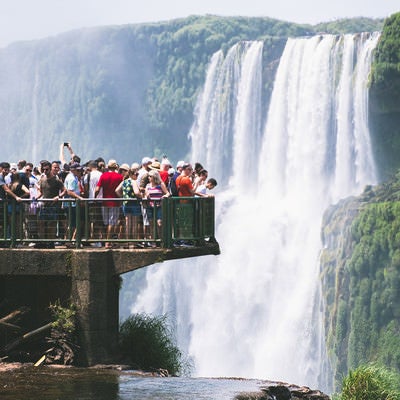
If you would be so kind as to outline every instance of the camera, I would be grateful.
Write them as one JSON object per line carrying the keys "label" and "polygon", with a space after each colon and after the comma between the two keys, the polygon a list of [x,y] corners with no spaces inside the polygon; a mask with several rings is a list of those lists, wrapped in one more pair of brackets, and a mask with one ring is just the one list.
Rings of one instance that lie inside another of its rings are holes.
{"label": "camera", "polygon": [[64,147],[68,147],[69,146],[69,142],[64,142]]}

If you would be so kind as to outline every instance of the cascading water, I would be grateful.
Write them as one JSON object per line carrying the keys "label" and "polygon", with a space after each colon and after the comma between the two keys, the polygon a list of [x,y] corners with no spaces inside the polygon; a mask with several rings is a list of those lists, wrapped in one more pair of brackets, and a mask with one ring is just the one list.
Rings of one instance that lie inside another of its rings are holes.
{"label": "cascading water", "polygon": [[372,52],[380,35],[363,34],[339,36],[327,35],[288,40],[277,71],[267,117],[261,107],[262,67],[262,42],[243,42],[234,46],[224,58],[220,51],[211,60],[204,89],[197,106],[195,122],[190,133],[193,146],[192,161],[201,161],[219,182],[220,188],[217,194],[217,237],[221,246],[221,255],[177,262],[149,268],[147,275],[147,286],[143,288],[131,312],[167,313],[175,318],[179,345],[194,359],[196,375],[253,377],[282,380],[329,390],[331,381],[322,371],[326,361],[319,279],[320,234],[322,215],[327,206],[343,197],[361,192],[364,185],[376,181],[369,139],[367,113],[367,80]]}

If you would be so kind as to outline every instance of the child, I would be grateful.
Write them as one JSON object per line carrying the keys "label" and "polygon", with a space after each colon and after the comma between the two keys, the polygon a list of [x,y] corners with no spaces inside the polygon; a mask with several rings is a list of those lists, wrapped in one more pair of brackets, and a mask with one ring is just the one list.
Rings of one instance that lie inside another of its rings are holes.
{"label": "child", "polygon": [[213,197],[213,195],[212,194],[208,194],[207,191],[211,191],[213,189],[217,186],[217,181],[213,178],[209,178],[206,183],[200,184],[197,188],[195,192],[195,195],[199,197]]}

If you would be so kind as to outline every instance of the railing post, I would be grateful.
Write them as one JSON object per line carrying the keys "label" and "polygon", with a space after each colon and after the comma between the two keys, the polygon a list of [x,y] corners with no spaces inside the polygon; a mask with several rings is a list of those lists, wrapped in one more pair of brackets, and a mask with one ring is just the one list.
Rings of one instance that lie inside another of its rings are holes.
{"label": "railing post", "polygon": [[168,248],[172,247],[172,211],[173,199],[169,197],[162,199],[162,245],[164,248]]}
{"label": "railing post", "polygon": [[75,246],[77,249],[80,248],[81,244],[81,240],[82,236],[81,231],[81,203],[79,199],[77,199],[76,202],[75,206],[76,212],[76,219],[75,223],[76,227]]}
{"label": "railing post", "polygon": [[10,220],[11,218],[10,235],[10,239],[11,243],[10,247],[15,247],[16,239],[16,204],[15,200],[11,200],[11,213]]}
{"label": "railing post", "polygon": [[85,233],[84,231],[84,236],[86,239],[86,240],[90,239],[90,229],[89,210],[89,203],[88,201],[84,201],[84,223],[84,227]]}

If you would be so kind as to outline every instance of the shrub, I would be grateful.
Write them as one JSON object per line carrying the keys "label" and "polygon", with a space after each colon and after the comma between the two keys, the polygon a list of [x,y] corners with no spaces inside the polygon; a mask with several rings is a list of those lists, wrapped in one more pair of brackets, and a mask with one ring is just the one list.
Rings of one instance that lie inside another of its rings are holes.
{"label": "shrub", "polygon": [[54,320],[51,328],[50,337],[46,337],[46,342],[52,346],[51,350],[47,352],[46,363],[52,363],[68,365],[73,363],[75,359],[75,351],[78,349],[76,333],[76,313],[75,306],[71,305],[68,307],[63,307],[58,300],[55,304],[50,304],[49,308]]}
{"label": "shrub", "polygon": [[154,316],[143,314],[133,314],[120,324],[120,349],[122,354],[126,356],[134,367],[147,371],[163,370],[167,370],[170,375],[180,375],[184,372],[186,372],[187,362],[184,362],[182,353],[175,344],[174,336],[172,330],[168,325],[166,315],[160,316]]}
{"label": "shrub", "polygon": [[391,371],[384,367],[373,364],[370,364],[361,366],[354,370],[349,372],[348,376],[344,378],[342,388],[341,394],[335,397],[336,400],[400,400],[400,385],[399,387],[400,378],[399,374]]}

